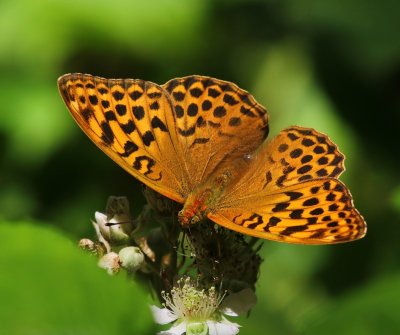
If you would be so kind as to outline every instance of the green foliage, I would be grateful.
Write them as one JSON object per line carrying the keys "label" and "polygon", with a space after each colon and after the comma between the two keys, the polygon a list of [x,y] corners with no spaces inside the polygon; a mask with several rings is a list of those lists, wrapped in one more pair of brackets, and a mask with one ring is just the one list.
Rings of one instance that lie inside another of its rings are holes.
{"label": "green foliage", "polygon": [[174,77],[192,74],[208,75],[232,81],[252,93],[258,101],[267,107],[271,117],[271,134],[291,124],[314,127],[329,134],[345,154],[347,170],[343,176],[354,197],[356,206],[366,218],[368,229],[366,239],[352,244],[324,247],[290,246],[266,241],[263,251],[265,260],[257,288],[259,302],[248,319],[242,319],[242,334],[348,334],[400,334],[400,326],[395,318],[399,300],[398,271],[400,224],[400,209],[398,137],[400,120],[399,82],[400,76],[399,1],[387,0],[380,1],[250,0],[161,0],[157,1],[125,0],[108,1],[104,0],[17,0],[0,2],[0,148],[0,219],[11,223],[1,225],[0,288],[0,334],[54,333],[121,334],[145,333],[151,322],[141,290],[118,277],[110,278],[97,268],[94,259],[80,254],[75,247],[77,239],[93,235],[90,220],[96,210],[102,210],[108,195],[125,195],[129,197],[133,214],[138,215],[144,203],[140,184],[112,162],[85,137],[70,117],[57,92],[56,79],[66,72],[81,72],[110,77],[134,77],[162,83]]}
{"label": "green foliage", "polygon": [[0,307],[0,333],[13,335],[22,334],[126,334],[129,329],[129,333],[154,334],[153,323],[145,293],[141,287],[136,286],[122,277],[111,277],[97,267],[97,258],[89,256],[81,251],[69,240],[54,229],[41,228],[34,223],[0,223],[0,234],[2,238],[2,251],[0,257],[1,274],[0,281],[0,293],[2,300]]}
{"label": "green foliage", "polygon": [[397,334],[400,327],[400,321],[398,312],[400,308],[400,273],[398,272],[386,277],[375,279],[369,284],[354,292],[343,297],[335,304],[329,308],[320,310],[316,313],[313,325],[309,327],[307,334],[314,335],[323,333],[329,335],[333,334],[354,335],[371,335],[380,333],[385,334]]}

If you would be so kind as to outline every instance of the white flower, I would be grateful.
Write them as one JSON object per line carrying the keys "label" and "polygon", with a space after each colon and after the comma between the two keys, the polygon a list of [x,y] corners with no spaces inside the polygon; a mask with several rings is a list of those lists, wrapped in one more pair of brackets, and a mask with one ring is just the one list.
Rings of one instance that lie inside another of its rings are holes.
{"label": "white flower", "polygon": [[121,266],[120,263],[119,255],[117,253],[113,252],[109,252],[100,258],[98,262],[98,266],[106,270],[109,275],[111,275],[115,274],[119,272]]}
{"label": "white flower", "polygon": [[236,316],[245,313],[255,304],[256,300],[254,292],[250,289],[245,289],[237,293],[226,296],[215,291],[215,286],[207,290],[198,288],[189,277],[178,280],[178,286],[173,288],[169,295],[162,291],[162,296],[165,301],[164,308],[160,308],[155,306],[151,306],[155,322],[162,324],[174,323],[168,331],[163,331],[158,334],[180,335],[186,332],[187,335],[234,335],[238,333],[240,325],[230,321],[223,315]]}
{"label": "white flower", "polygon": [[94,227],[99,241],[105,245],[107,252],[111,251],[110,245],[124,245],[128,243],[130,238],[130,234],[132,230],[132,225],[131,220],[129,215],[125,214],[121,214],[115,215],[110,218],[107,217],[107,215],[96,211],[95,216],[96,222],[92,221]]}

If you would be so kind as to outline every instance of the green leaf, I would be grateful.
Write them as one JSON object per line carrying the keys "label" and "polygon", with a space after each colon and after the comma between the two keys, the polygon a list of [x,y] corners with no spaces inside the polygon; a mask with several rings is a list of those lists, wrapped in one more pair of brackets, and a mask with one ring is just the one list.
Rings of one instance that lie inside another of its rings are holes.
{"label": "green leaf", "polygon": [[319,310],[313,317],[313,324],[309,326],[304,333],[311,335],[323,334],[326,335],[351,335],[400,334],[400,320],[399,316],[400,306],[400,273],[396,273],[384,278],[373,281],[358,291],[347,295],[337,302],[331,308]]}
{"label": "green leaf", "polygon": [[153,324],[145,295],[140,287],[128,281],[124,275],[111,277],[97,267],[97,259],[80,251],[76,245],[55,230],[27,223],[1,223],[0,228],[0,235],[2,239],[0,258],[0,294],[1,298],[0,311],[0,333],[9,335],[16,334],[136,334],[154,334]]}

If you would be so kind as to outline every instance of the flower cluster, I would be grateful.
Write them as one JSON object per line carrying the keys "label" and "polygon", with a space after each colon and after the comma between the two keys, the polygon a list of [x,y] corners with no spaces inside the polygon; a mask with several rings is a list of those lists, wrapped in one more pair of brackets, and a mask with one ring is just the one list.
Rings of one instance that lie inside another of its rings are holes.
{"label": "flower cluster", "polygon": [[259,267],[262,261],[258,254],[260,246],[256,246],[255,241],[221,227],[216,227],[210,222],[200,223],[185,230],[176,222],[177,206],[171,201],[148,189],[145,192],[148,203],[137,218],[132,219],[129,210],[129,203],[125,197],[110,197],[105,213],[95,212],[95,219],[92,223],[96,233],[97,240],[81,239],[80,247],[98,255],[99,259],[98,264],[113,276],[123,270],[134,279],[152,283],[152,288],[164,307],[151,306],[155,321],[162,325],[171,324],[170,329],[159,334],[216,335],[233,335],[239,332],[239,325],[228,320],[227,316],[245,315],[256,302],[254,289],[258,276]]}

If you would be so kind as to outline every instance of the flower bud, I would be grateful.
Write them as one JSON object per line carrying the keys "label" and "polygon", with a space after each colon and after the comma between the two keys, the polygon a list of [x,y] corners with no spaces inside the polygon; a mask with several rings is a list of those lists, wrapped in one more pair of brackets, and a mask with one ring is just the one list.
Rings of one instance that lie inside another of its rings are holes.
{"label": "flower bud", "polygon": [[94,252],[96,251],[96,247],[95,242],[92,241],[92,240],[85,238],[84,238],[80,240],[78,246],[82,249],[86,251]]}
{"label": "flower bud", "polygon": [[132,230],[132,225],[130,216],[126,214],[119,214],[115,215],[109,220],[106,215],[97,211],[95,214],[96,223],[98,226],[101,234],[104,239],[113,245],[120,245],[127,244],[130,239],[130,233]]}
{"label": "flower bud", "polygon": [[120,264],[120,259],[117,253],[113,252],[110,252],[101,257],[98,263],[98,266],[106,270],[108,274],[112,275],[118,273],[120,269],[121,265]]}
{"label": "flower bud", "polygon": [[141,268],[144,262],[144,256],[141,250],[137,247],[132,246],[130,247],[126,247],[120,250],[119,253],[119,257],[122,267],[126,269],[126,270],[130,272],[134,272]]}

